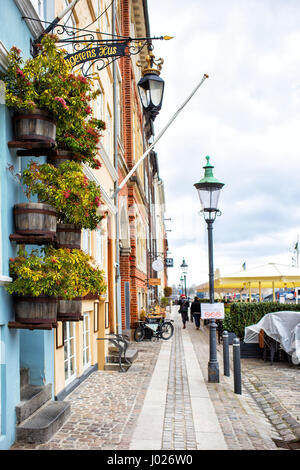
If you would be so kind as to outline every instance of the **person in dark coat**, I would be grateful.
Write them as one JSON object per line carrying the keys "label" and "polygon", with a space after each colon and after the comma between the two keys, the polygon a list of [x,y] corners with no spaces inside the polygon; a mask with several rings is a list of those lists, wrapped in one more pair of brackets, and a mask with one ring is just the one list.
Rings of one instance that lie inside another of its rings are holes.
{"label": "person in dark coat", "polygon": [[180,307],[178,311],[180,312],[182,317],[183,329],[187,328],[186,327],[186,321],[188,321],[188,316],[189,302],[185,295],[183,293],[180,298],[179,303]]}
{"label": "person in dark coat", "polygon": [[194,318],[195,322],[196,329],[198,329],[200,328],[200,324],[201,306],[200,301],[198,297],[196,296],[193,301],[190,308],[191,316],[191,318]]}

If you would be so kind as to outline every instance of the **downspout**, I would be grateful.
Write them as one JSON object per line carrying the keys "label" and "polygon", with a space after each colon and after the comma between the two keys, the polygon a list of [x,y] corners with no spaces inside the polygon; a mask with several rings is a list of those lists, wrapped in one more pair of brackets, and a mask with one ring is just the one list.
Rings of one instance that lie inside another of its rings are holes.
{"label": "downspout", "polygon": [[[115,254],[115,262],[116,272],[115,276],[116,296],[116,307],[117,329],[118,334],[122,333],[121,299],[121,287],[120,264],[120,252],[119,239],[120,235],[119,220],[119,209],[118,211],[119,197],[117,193],[114,201],[116,210],[115,219],[115,233],[116,237]],[[117,95],[118,97],[117,89],[118,85],[117,74],[117,66],[116,61],[113,61],[113,103],[114,125],[113,131],[114,151],[114,166],[118,176],[118,121],[117,116],[118,110]],[[113,2],[112,9],[112,31],[113,35],[116,35],[116,2]],[[118,187],[118,177],[114,184],[114,191],[116,191]]]}

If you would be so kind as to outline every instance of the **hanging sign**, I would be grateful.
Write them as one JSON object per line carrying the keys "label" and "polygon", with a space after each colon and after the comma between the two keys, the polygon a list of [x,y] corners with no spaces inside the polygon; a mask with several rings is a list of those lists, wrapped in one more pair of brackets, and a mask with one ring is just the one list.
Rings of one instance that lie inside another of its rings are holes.
{"label": "hanging sign", "polygon": [[128,44],[127,40],[126,42],[108,43],[101,45],[97,47],[84,49],[75,53],[69,54],[64,59],[73,67],[79,64],[99,59],[106,58],[124,56],[126,52],[126,48]]}
{"label": "hanging sign", "polygon": [[163,260],[157,259],[153,261],[152,266],[153,270],[158,271],[162,271],[164,269],[164,265],[162,261]]}
{"label": "hanging sign", "polygon": [[149,285],[155,286],[156,285],[161,285],[161,279],[159,278],[150,278],[149,281]]}
{"label": "hanging sign", "polygon": [[206,303],[201,303],[201,318],[204,319],[224,319],[224,303],[222,302],[212,303],[214,304]]}
{"label": "hanging sign", "polygon": [[173,267],[174,265],[173,258],[166,258],[165,261],[165,266],[168,267]]}

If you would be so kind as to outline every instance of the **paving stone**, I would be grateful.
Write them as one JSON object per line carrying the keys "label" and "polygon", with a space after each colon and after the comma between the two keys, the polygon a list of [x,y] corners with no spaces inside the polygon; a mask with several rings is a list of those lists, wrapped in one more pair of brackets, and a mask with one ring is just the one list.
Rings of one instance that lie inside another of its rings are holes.
{"label": "paving stone", "polygon": [[[220,384],[207,383],[207,367],[209,356],[209,341],[208,328],[201,325],[201,330],[195,330],[193,323],[188,322],[187,327],[213,405],[222,431],[229,450],[279,450],[272,439],[292,440],[296,438],[300,428],[300,391],[300,368],[286,363],[274,363],[270,368],[270,363],[254,359],[242,359],[242,395],[235,394],[233,384],[233,369],[229,378],[223,376],[222,345],[217,345],[220,376]],[[47,443],[38,445],[19,443],[12,446],[12,450],[120,450],[129,449],[132,436],[136,425],[160,350],[161,341],[146,341],[132,345],[138,351],[138,358],[125,375],[114,371],[95,371],[65,399],[71,403],[71,413],[67,422]],[[184,355],[181,326],[176,326],[174,335],[172,339],[167,396],[165,411],[162,443],[161,447],[165,450],[175,449],[179,450],[196,449],[195,434]],[[232,347],[230,347],[231,361],[232,368]]]}

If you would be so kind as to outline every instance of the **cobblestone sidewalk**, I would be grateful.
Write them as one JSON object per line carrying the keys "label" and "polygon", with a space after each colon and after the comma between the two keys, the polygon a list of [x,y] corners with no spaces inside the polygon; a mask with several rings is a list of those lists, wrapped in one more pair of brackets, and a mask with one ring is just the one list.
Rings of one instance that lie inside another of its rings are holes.
{"label": "cobblestone sidewalk", "polygon": [[162,449],[179,449],[196,450],[197,448],[191,403],[185,359],[182,341],[181,324],[174,323],[175,330],[172,342],[168,387],[167,394],[164,423],[162,445]]}
{"label": "cobblestone sidewalk", "polygon": [[[287,363],[272,363],[257,359],[241,359],[242,379],[242,395],[234,394],[233,373],[232,366],[233,360],[231,355],[231,371],[229,379],[223,375],[223,352],[222,345],[217,345],[220,374],[220,384],[214,384],[206,383],[228,446],[232,450],[245,450],[249,449],[264,450],[274,450],[278,448],[272,439],[289,441],[300,437],[300,366],[292,366]],[[205,378],[207,377],[207,366],[209,355],[209,328],[201,326],[201,330],[197,331],[191,322],[188,327],[195,349],[198,353],[199,362]]]}
{"label": "cobblestone sidewalk", "polygon": [[10,450],[34,449],[39,450],[123,450],[128,449],[137,418],[140,412],[144,399],[156,362],[162,343],[155,341],[151,342],[147,341],[140,343],[135,343],[131,346],[139,350],[137,359],[126,373],[122,373],[111,371],[95,371],[64,400],[71,402],[71,413],[69,418],[63,426],[47,443],[38,445],[19,443],[15,443]]}
{"label": "cobblestone sidewalk", "polygon": [[[202,325],[200,330],[196,330],[193,323],[188,322],[187,327],[212,402],[229,450],[279,450],[273,439],[288,441],[300,437],[300,366],[291,366],[287,363],[265,363],[261,360],[242,359],[242,395],[234,394],[233,371],[229,377],[223,376],[222,345],[217,346],[220,371],[220,384],[207,383],[207,367],[209,356],[208,328]],[[17,443],[12,446],[11,450],[33,449],[42,450],[126,450],[130,448],[130,444],[161,347],[161,341],[145,342],[131,344],[139,350],[138,358],[126,373],[107,371],[97,371],[92,374],[65,399],[71,402],[71,416],[64,425],[46,444],[32,445]],[[172,338],[169,375],[162,438],[162,449],[196,449],[195,433],[189,393],[187,372],[185,361],[181,326],[176,320],[174,337]]]}

